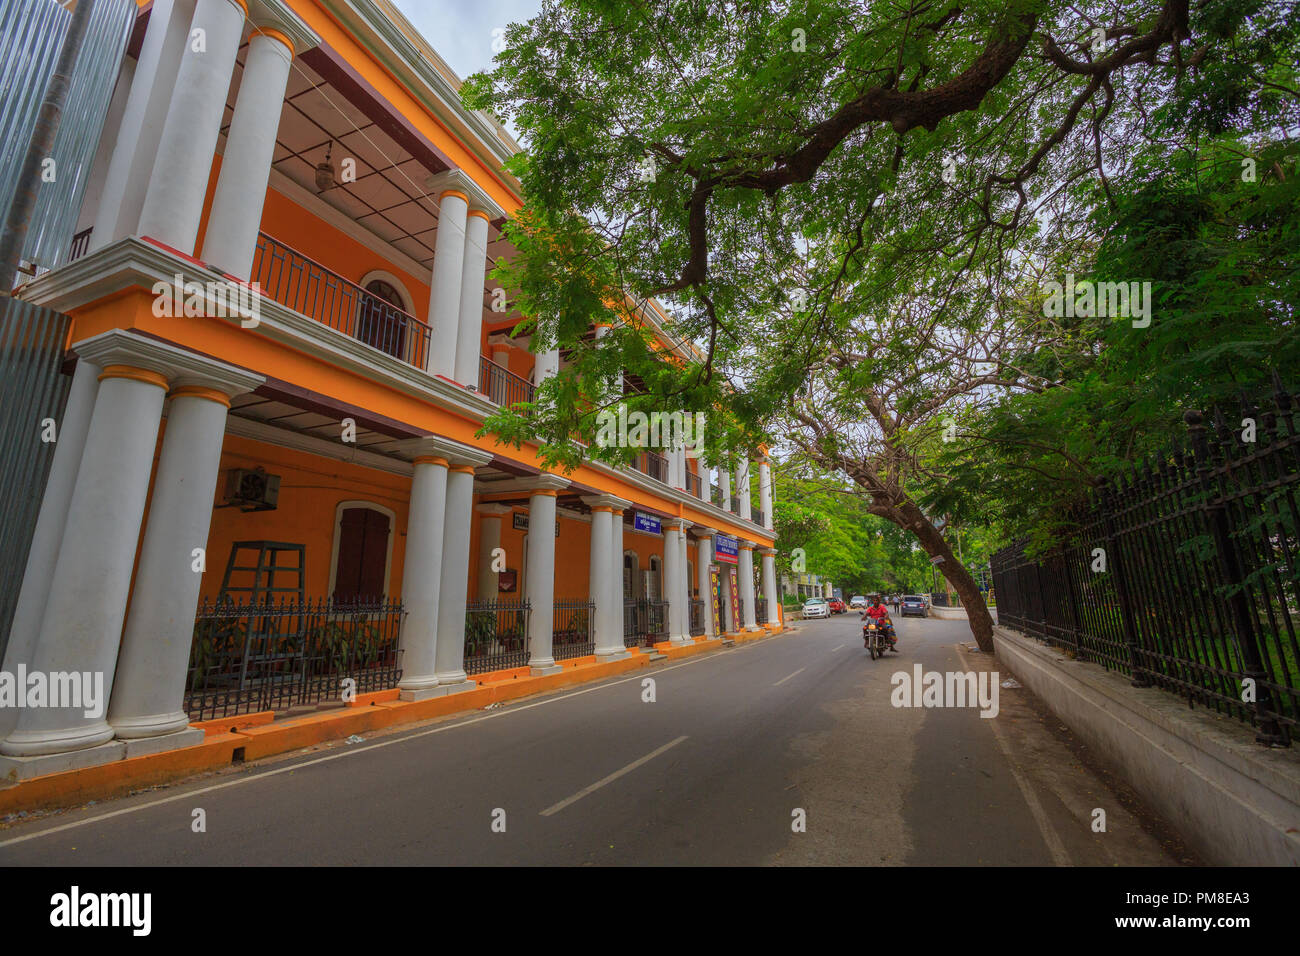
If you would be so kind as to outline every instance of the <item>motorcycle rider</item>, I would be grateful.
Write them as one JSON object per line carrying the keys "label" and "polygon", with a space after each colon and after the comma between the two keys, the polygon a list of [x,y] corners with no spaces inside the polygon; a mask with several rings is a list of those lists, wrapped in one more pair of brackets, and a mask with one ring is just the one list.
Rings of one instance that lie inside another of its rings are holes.
{"label": "motorcycle rider", "polygon": [[[864,621],[869,617],[875,620],[878,626],[884,628],[887,639],[892,647],[896,645],[896,634],[890,621],[888,608],[883,604],[880,595],[873,595],[871,604],[863,611],[860,619]],[[867,640],[864,636],[864,645]]]}

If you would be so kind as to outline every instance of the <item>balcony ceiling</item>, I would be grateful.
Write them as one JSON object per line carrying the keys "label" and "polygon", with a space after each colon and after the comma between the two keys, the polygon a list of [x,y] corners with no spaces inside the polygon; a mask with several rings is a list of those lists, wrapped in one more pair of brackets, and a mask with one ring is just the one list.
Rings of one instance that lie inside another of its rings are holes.
{"label": "balcony ceiling", "polygon": [[[426,182],[433,173],[394,140],[373,120],[300,59],[295,60],[291,69],[272,162],[273,168],[421,266],[427,272],[432,269],[438,219],[436,196],[426,195]],[[356,180],[318,192],[315,183],[315,167],[325,159],[328,150],[336,171],[341,175],[344,158],[356,161]],[[248,47],[246,42],[240,49],[221,129],[223,142],[232,117]],[[497,223],[489,229],[488,261],[516,255],[513,246],[504,239]],[[495,325],[518,320],[491,312],[492,282],[488,279],[484,291],[485,322]],[[355,282],[361,276],[345,276]]]}

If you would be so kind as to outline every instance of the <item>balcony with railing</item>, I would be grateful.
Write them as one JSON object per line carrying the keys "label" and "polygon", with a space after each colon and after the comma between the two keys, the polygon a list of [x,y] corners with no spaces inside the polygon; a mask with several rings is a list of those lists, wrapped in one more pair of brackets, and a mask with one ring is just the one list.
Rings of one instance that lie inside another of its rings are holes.
{"label": "balcony with railing", "polygon": [[532,383],[485,357],[481,357],[479,390],[483,395],[496,404],[507,408],[523,402],[533,402],[535,394],[535,388]]}
{"label": "balcony with railing", "polygon": [[668,463],[666,458],[653,452],[646,452],[645,457],[645,464],[643,470],[645,474],[654,479],[663,483],[668,484]]}
{"label": "balcony with railing", "polygon": [[420,369],[427,369],[432,343],[431,328],[414,316],[366,291],[318,262],[264,233],[259,233],[250,278],[259,285],[261,294],[291,309]]}
{"label": "balcony with railing", "polygon": [[697,474],[688,470],[686,473],[686,489],[688,493],[697,498],[703,498],[703,485],[701,477]]}

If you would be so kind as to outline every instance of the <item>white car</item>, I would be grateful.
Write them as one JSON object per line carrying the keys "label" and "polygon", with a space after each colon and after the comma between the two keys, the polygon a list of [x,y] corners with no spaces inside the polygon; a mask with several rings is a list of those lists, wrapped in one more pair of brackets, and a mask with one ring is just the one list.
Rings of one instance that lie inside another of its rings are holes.
{"label": "white car", "polygon": [[829,604],[825,599],[819,598],[807,600],[803,606],[802,612],[804,619],[815,618],[829,618],[831,615]]}
{"label": "white car", "polygon": [[866,596],[856,595],[850,599],[849,606],[852,608],[865,608],[868,604]]}

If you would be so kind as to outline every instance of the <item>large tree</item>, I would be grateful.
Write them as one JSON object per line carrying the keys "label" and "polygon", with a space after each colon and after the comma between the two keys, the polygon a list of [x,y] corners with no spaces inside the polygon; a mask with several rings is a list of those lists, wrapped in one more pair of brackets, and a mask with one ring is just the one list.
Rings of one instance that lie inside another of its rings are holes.
{"label": "large tree", "polygon": [[[497,70],[467,82],[465,100],[514,122],[527,148],[512,164],[525,186],[526,206],[506,231],[522,255],[496,273],[512,294],[536,349],[558,344],[570,358],[564,373],[544,386],[529,421],[504,414],[489,424],[509,440],[540,439],[544,458],[569,465],[585,454],[617,459],[620,450],[582,448],[574,440],[591,434],[605,384],[619,367],[644,387],[646,407],[710,411],[706,457],[721,462],[789,423],[791,443],[820,463],[843,469],[882,517],[912,532],[972,607],[972,627],[981,646],[991,649],[991,628],[981,600],[913,488],[933,493],[940,476],[918,468],[921,447],[945,420],[987,400],[990,390],[1051,389],[1053,377],[1017,360],[1056,347],[1065,329],[1030,319],[1024,302],[1043,273],[1091,254],[1097,234],[1079,226],[1117,171],[1151,108],[1270,19],[1262,2],[1166,0],[961,2],[661,3],[568,0],[548,3],[532,22],[511,27]],[[663,363],[640,307],[655,295],[671,306],[663,333],[698,346],[698,354],[680,363]],[[588,334],[592,321],[613,321],[616,330],[595,343]]]}

